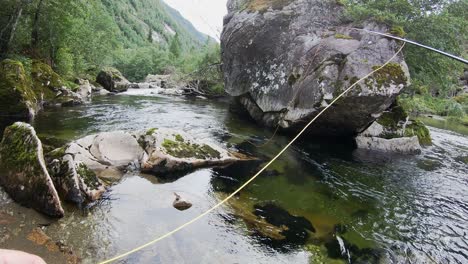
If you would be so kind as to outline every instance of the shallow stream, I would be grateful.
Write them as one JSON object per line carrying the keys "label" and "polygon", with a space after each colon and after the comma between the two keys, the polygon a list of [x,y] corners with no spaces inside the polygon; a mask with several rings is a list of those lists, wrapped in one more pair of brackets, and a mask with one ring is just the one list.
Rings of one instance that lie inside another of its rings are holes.
{"label": "shallow stream", "polygon": [[[385,156],[353,150],[351,146],[338,143],[303,140],[296,144],[265,173],[227,205],[178,233],[131,256],[122,263],[377,263],[468,263],[468,137],[432,127],[433,146],[425,149],[419,156]],[[40,255],[50,263],[63,263],[64,257],[28,240],[28,234],[39,225],[49,237],[68,246],[86,263],[96,263],[145,243],[193,218],[214,205],[255,172],[260,164],[222,169],[202,169],[177,178],[167,178],[130,172],[118,183],[113,186],[103,200],[82,210],[67,205],[65,218],[58,220],[50,219],[12,202],[4,192],[0,190],[0,248],[15,248]],[[93,98],[92,104],[73,108],[51,109],[40,113],[34,124],[39,136],[71,140],[102,131],[151,129],[158,126],[179,129],[202,138],[208,138],[225,146],[267,160],[279,151],[288,141],[288,136],[277,135],[266,146],[258,148],[250,143],[261,144],[272,136],[272,132],[230,113],[228,103],[178,97],[168,97],[152,94],[151,90],[131,90],[123,94]],[[174,191],[195,204],[191,209],[181,212],[173,208]]]}

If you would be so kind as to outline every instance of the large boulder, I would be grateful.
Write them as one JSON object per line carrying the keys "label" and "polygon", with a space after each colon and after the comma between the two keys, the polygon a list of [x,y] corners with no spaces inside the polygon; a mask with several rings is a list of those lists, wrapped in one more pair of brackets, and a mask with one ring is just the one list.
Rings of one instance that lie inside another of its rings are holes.
{"label": "large boulder", "polygon": [[111,92],[122,92],[127,90],[130,84],[130,82],[123,76],[121,72],[114,68],[108,67],[99,72],[99,73],[96,79],[96,82],[103,86],[104,88],[105,89]]}
{"label": "large boulder", "polygon": [[429,131],[424,124],[416,120],[411,120],[401,106],[393,106],[390,110],[386,111],[364,131],[355,138],[358,149],[375,150],[385,152],[389,152],[407,154],[416,154],[421,152],[422,146],[430,145],[432,142]]}
{"label": "large boulder", "polygon": [[32,89],[29,77],[26,73],[22,64],[19,62],[11,60],[5,60],[0,63],[0,128],[3,132],[3,125],[8,125],[16,121],[30,121],[35,115],[39,108],[38,102]]}
{"label": "large boulder", "polygon": [[53,217],[62,217],[64,212],[57,192],[46,168],[41,141],[37,138],[34,128],[28,124],[18,122],[5,129],[3,139],[0,145],[0,183],[14,200],[26,206],[31,207],[41,212]]}
{"label": "large boulder", "polygon": [[[265,1],[259,0],[229,0],[228,5],[229,12],[224,21],[224,28],[221,39],[225,89],[231,96],[237,97],[240,103],[254,119],[265,125],[274,127],[278,125],[285,130],[295,130],[312,118],[343,91],[360,78],[382,65],[394,55],[400,46],[395,40],[348,29],[354,25],[343,22],[340,18],[344,8],[338,1],[306,0]],[[390,64],[374,75],[358,85],[316,122],[310,132],[328,135],[354,135],[363,130],[393,103],[398,93],[409,83],[409,75],[406,63],[400,53]],[[388,33],[389,28],[370,22],[362,24],[365,29]]]}

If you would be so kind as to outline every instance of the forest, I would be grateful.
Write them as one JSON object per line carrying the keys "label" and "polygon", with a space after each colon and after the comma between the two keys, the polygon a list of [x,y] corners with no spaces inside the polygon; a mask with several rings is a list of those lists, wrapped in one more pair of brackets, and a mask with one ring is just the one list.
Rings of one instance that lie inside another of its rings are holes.
{"label": "forest", "polygon": [[112,1],[108,0],[90,1],[34,0],[5,0],[0,11],[0,24],[2,29],[0,33],[1,57],[21,61],[25,66],[30,65],[32,59],[40,60],[48,64],[65,79],[72,80],[77,77],[94,79],[98,71],[105,66],[113,66],[120,70],[130,81],[142,81],[147,74],[176,73],[182,76],[189,74],[204,65],[219,63],[219,46],[214,39],[197,31],[193,26],[176,11],[161,1],[146,0],[142,1]]}

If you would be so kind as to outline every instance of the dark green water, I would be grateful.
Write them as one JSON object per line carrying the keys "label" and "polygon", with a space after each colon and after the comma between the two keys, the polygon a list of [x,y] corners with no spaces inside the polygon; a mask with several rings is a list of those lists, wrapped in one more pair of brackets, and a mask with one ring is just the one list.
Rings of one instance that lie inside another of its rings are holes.
{"label": "dark green water", "polygon": [[[171,237],[132,256],[122,263],[407,263],[468,263],[468,140],[466,136],[438,129],[431,129],[435,144],[418,156],[386,156],[356,151],[342,143],[302,141],[296,144],[265,173],[227,205]],[[84,212],[71,207],[67,209],[66,217],[57,221],[46,219],[33,211],[16,205],[0,192],[0,209],[16,216],[17,222],[6,227],[5,232],[10,238],[0,243],[0,247],[20,249],[40,254],[52,264],[59,260],[36,248],[24,238],[30,228],[45,221],[50,223],[45,232],[55,240],[61,239],[83,258],[83,263],[95,263],[140,245],[182,224],[211,207],[255,172],[260,164],[222,169],[202,169],[179,178],[166,179],[137,173],[128,173],[122,181],[112,187],[105,199]],[[35,121],[35,127],[40,135],[57,137],[70,140],[101,131],[146,129],[154,127],[176,128],[267,160],[279,151],[289,140],[278,134],[271,143],[261,148],[256,148],[245,140],[260,144],[271,137],[272,133],[230,113],[226,103],[151,95],[149,91],[137,90],[116,96],[95,98],[89,106],[43,111]],[[172,207],[173,192],[177,192],[195,204],[191,209],[180,213]]]}

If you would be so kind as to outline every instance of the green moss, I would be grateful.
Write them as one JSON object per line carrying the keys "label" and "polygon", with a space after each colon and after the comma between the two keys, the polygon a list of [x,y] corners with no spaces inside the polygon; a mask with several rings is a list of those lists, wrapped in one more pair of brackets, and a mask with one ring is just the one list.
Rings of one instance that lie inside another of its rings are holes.
{"label": "green moss", "polygon": [[184,142],[184,138],[179,134],[175,135],[175,137],[176,141],[180,142]]}
{"label": "green moss", "polygon": [[16,123],[6,128],[0,148],[1,164],[2,170],[11,171],[22,171],[22,168],[30,168],[34,171],[40,171],[40,166],[35,165],[39,163],[39,158],[37,154],[38,141],[33,138],[30,128],[27,124],[21,123]]}
{"label": "green moss", "polygon": [[77,172],[82,178],[85,184],[89,187],[93,189],[94,189],[100,186],[100,184],[98,180],[97,175],[84,164],[80,164],[77,168],[76,170]]}
{"label": "green moss", "polygon": [[294,0],[247,0],[243,5],[242,9],[245,9],[249,11],[256,12],[264,13],[265,12],[270,8],[274,10],[279,10],[291,3]]}
{"label": "green moss", "polygon": [[4,115],[8,116],[10,115],[20,117],[16,120],[27,118],[30,116],[30,111],[34,112],[37,111],[37,99],[31,87],[31,81],[29,77],[25,72],[23,65],[17,61],[7,59],[0,63],[0,112]]}
{"label": "green moss", "polygon": [[334,37],[337,39],[341,39],[350,40],[354,39],[354,38],[348,35],[343,35],[345,34],[336,33]]}
{"label": "green moss", "polygon": [[157,128],[151,128],[147,130],[146,135],[149,136],[154,134],[154,132],[155,132],[159,129]]}
{"label": "green moss", "polygon": [[32,80],[33,84],[33,89],[37,96],[43,97],[45,101],[50,101],[55,99],[57,90],[65,86],[65,82],[58,74],[54,72],[50,66],[35,59],[32,64],[31,75]]}
{"label": "green moss", "polygon": [[175,141],[167,139],[165,139],[162,144],[168,154],[178,158],[191,158],[204,159],[219,158],[221,157],[219,152],[208,145],[204,144],[200,146],[200,145],[196,144],[192,144],[188,142]]}
{"label": "green moss", "polygon": [[408,115],[405,111],[401,106],[394,106],[391,111],[385,112],[378,118],[377,123],[378,123],[388,129],[398,129],[398,126],[401,121],[406,121]]}
{"label": "green moss", "polygon": [[406,127],[405,132],[405,136],[411,137],[413,136],[417,136],[420,144],[424,146],[432,145],[432,141],[429,130],[428,129],[422,122],[418,121],[412,121],[412,123]]}
{"label": "green moss", "polygon": [[62,147],[51,151],[52,152],[47,153],[47,157],[51,159],[58,159],[62,158],[65,154],[66,147]]}
{"label": "green moss", "polygon": [[[392,84],[397,84],[395,85],[404,84],[406,85],[407,81],[407,78],[400,64],[396,63],[390,63],[375,73],[371,79],[375,80],[377,83],[378,87],[382,87],[383,86],[388,87]],[[377,65],[372,67],[373,70],[378,70],[381,66]]]}
{"label": "green moss", "polygon": [[402,38],[406,36],[406,32],[404,31],[403,27],[399,26],[393,26],[390,31],[390,35],[391,34]]}
{"label": "green moss", "polygon": [[352,85],[358,82],[359,80],[359,78],[355,76],[350,79],[350,83],[348,84]]}

